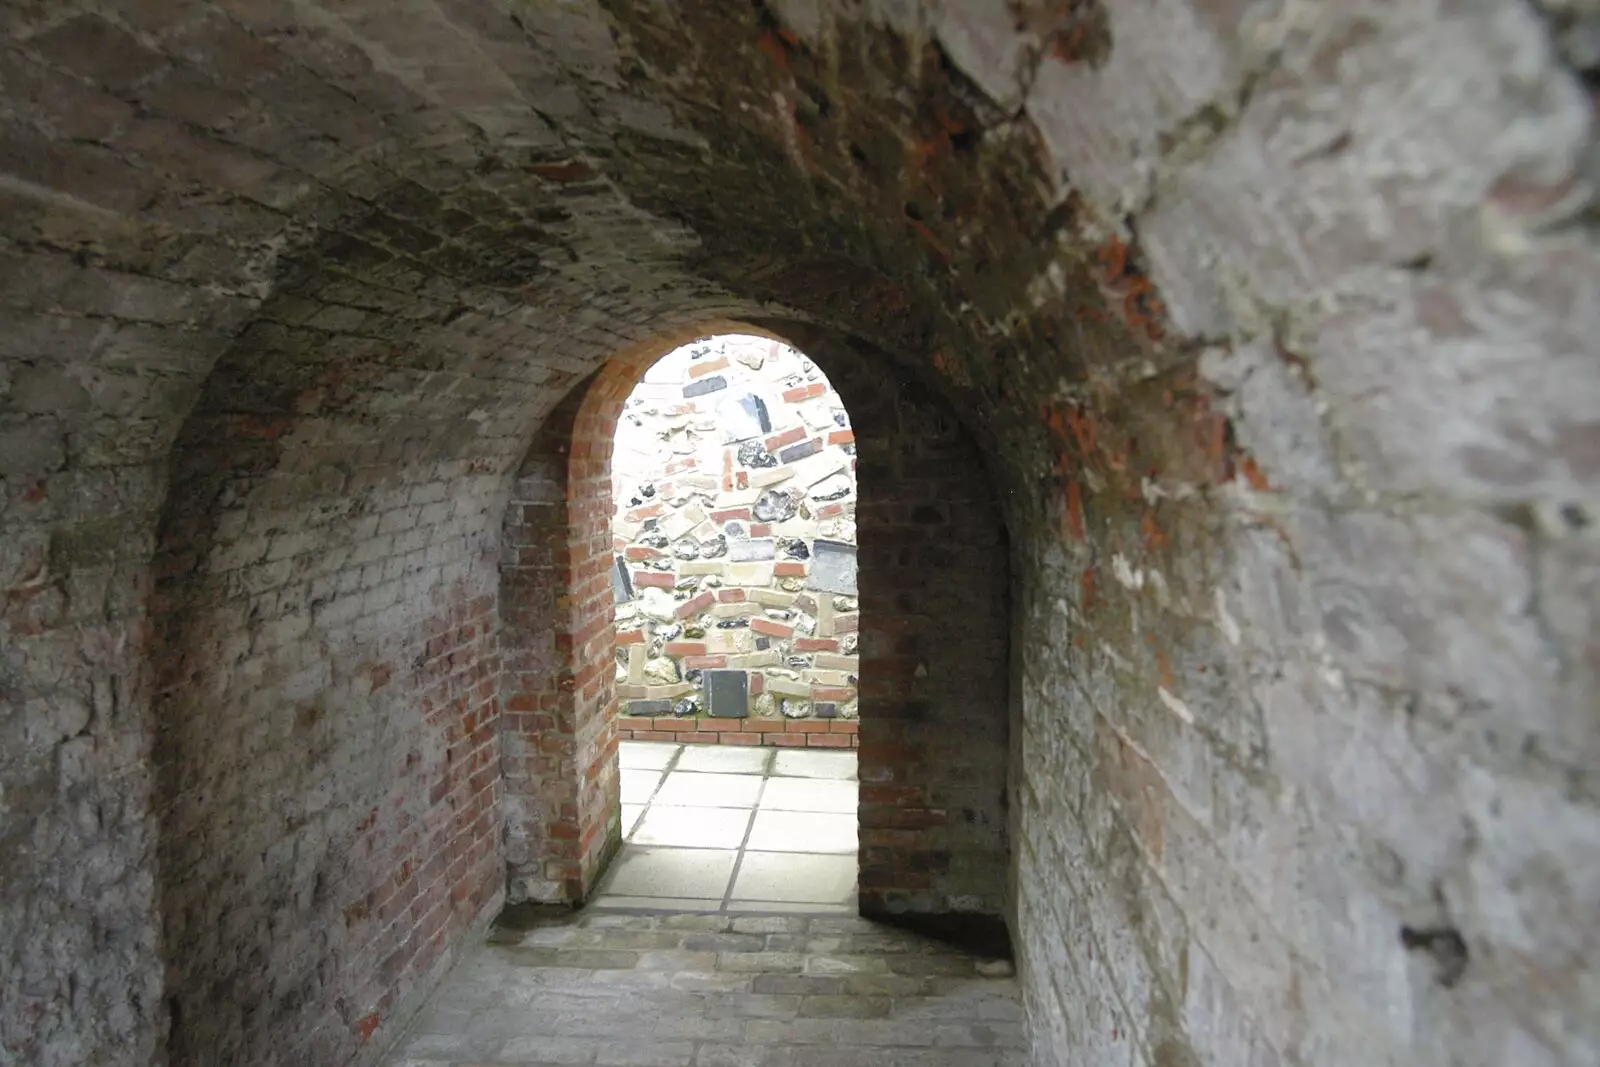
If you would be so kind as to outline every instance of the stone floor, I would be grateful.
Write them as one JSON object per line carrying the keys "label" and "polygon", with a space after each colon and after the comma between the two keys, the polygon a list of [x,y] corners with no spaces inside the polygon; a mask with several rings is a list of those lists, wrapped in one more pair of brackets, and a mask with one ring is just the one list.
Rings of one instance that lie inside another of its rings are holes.
{"label": "stone floor", "polygon": [[509,909],[484,944],[469,950],[383,1064],[387,1067],[546,1067],[562,1063],[637,1067],[1024,1067],[1028,1063],[1018,991],[1007,965],[981,961],[934,941],[853,917],[822,915],[643,914],[525,907]]}
{"label": "stone floor", "polygon": [[591,907],[606,910],[765,912],[854,914],[857,865],[857,801],[856,758],[853,752],[622,742],[620,751],[624,847],[600,886]]}

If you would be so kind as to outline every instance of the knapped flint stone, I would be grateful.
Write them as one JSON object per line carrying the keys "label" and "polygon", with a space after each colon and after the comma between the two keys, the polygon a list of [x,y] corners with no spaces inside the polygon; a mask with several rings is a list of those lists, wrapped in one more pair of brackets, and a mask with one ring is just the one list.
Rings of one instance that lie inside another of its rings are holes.
{"label": "knapped flint stone", "polygon": [[693,538],[685,538],[674,547],[674,554],[678,559],[690,560],[699,558],[700,545],[698,541]]}
{"label": "knapped flint stone", "polygon": [[694,699],[686,697],[677,701],[672,708],[672,713],[678,717],[686,717],[698,714],[701,709],[699,703]]}
{"label": "knapped flint stone", "polygon": [[793,518],[797,512],[798,506],[795,500],[786,492],[768,489],[759,497],[753,507],[753,515],[760,522],[781,522]]}
{"label": "knapped flint stone", "polygon": [[713,717],[732,718],[743,718],[748,716],[748,673],[736,670],[712,670],[705,673],[708,714]]}
{"label": "knapped flint stone", "polygon": [[828,502],[842,499],[850,495],[852,488],[850,480],[846,475],[841,473],[832,476],[812,487],[809,493],[811,499],[821,502]]}
{"label": "knapped flint stone", "polygon": [[853,595],[857,594],[857,558],[855,546],[818,538],[813,544],[813,558],[808,575],[807,588],[839,594]]}
{"label": "knapped flint stone", "polygon": [[697,587],[701,579],[699,576],[691,575],[686,575],[677,578],[674,587],[675,590],[691,590]]}
{"label": "knapped flint stone", "polygon": [[700,557],[707,559],[718,558],[726,555],[728,550],[727,536],[719,535],[714,538],[705,542],[700,545]]}
{"label": "knapped flint stone", "polygon": [[836,702],[818,702],[813,705],[813,713],[815,717],[820,718],[829,719],[838,717],[838,707]]}
{"label": "knapped flint stone", "polygon": [[810,550],[804,539],[794,538],[792,539],[784,539],[781,543],[782,551],[787,559],[804,560],[810,558]]}
{"label": "knapped flint stone", "polygon": [[730,542],[729,553],[730,560],[739,562],[772,560],[775,554],[775,542],[771,539],[749,539]]}
{"label": "knapped flint stone", "polygon": [[675,640],[682,631],[682,625],[675,623],[653,629],[653,635],[665,641]]}
{"label": "knapped flint stone", "polygon": [[663,699],[654,699],[652,700],[631,700],[628,704],[628,714],[634,716],[646,716],[651,717],[670,714],[673,710],[671,701]]}
{"label": "knapped flint stone", "polygon": [[613,580],[614,594],[616,602],[621,603],[631,600],[634,594],[631,578],[625,560],[620,556],[614,557]]}
{"label": "knapped flint stone", "polygon": [[660,550],[668,547],[669,542],[667,537],[663,534],[651,534],[638,539],[640,544]]}
{"label": "knapped flint stone", "polygon": [[643,485],[639,490],[639,495],[646,499],[652,499],[657,493],[656,487],[652,484]]}
{"label": "knapped flint stone", "polygon": [[807,717],[810,713],[811,709],[808,701],[784,699],[779,706],[783,717],[794,719]]}
{"label": "knapped flint stone", "polygon": [[726,388],[728,383],[722,375],[717,375],[698,380],[682,387],[682,395],[686,398],[692,398],[712,393]]}
{"label": "knapped flint stone", "polygon": [[717,629],[732,629],[749,627],[748,619],[742,618],[723,619],[716,623]]}
{"label": "knapped flint stone", "polygon": [[847,423],[847,417],[845,412],[839,411],[835,411],[833,415],[834,422],[839,426],[844,427]]}
{"label": "knapped flint stone", "polygon": [[788,666],[793,668],[802,669],[810,666],[810,661],[803,656],[790,656],[787,661]]}
{"label": "knapped flint stone", "polygon": [[684,671],[683,680],[698,686],[701,684],[703,676],[703,669],[695,668]]}
{"label": "knapped flint stone", "polygon": [[644,673],[647,684],[656,685],[672,685],[680,680],[678,667],[675,661],[665,656],[648,660],[644,668]]}
{"label": "knapped flint stone", "polygon": [[[749,538],[748,532],[744,524],[736,520],[731,520],[724,525],[725,535],[736,540]],[[735,556],[731,558],[739,558]]]}
{"label": "knapped flint stone", "polygon": [[773,467],[778,464],[778,459],[765,449],[764,445],[759,441],[748,441],[741,445],[738,451],[738,459],[741,465],[752,468],[764,468]]}

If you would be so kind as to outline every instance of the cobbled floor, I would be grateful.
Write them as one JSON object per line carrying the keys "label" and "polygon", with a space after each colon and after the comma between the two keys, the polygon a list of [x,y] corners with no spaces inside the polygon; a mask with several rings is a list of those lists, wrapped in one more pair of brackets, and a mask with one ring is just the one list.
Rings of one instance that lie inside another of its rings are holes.
{"label": "cobbled floor", "polygon": [[542,1067],[559,1064],[594,1064],[636,1067],[1024,1067],[1028,1063],[1018,991],[1007,964],[996,965],[917,935],[843,915],[782,915],[578,913],[529,908],[509,910],[487,939],[456,966],[385,1062],[386,1067]]}

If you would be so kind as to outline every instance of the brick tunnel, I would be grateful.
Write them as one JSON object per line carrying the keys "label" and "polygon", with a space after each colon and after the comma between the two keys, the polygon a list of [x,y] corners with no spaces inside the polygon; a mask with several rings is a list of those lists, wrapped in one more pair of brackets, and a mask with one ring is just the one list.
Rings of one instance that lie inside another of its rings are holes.
{"label": "brick tunnel", "polygon": [[1013,945],[1033,1063],[1048,1066],[1590,1065],[1600,1053],[1600,712],[1600,540],[1600,243],[1595,239],[1597,14],[1583,0],[1086,0],[643,2],[624,0],[35,0],[6,7],[0,81],[0,1063],[183,1067],[372,1064],[506,903],[583,903],[618,846],[608,449],[622,400],[650,362],[677,344],[726,329],[785,341],[815,358],[848,404],[861,458],[861,912],[898,923],[1003,926]]}

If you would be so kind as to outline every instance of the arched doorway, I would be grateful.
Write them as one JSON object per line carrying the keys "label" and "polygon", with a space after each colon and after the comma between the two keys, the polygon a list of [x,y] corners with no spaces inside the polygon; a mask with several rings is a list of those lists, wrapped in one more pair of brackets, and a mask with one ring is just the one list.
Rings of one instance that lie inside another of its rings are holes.
{"label": "arched doorway", "polygon": [[[784,325],[785,335],[740,324],[738,331],[794,342],[821,367],[850,412],[858,480],[859,634],[859,906],[864,915],[1001,916],[1007,911],[1008,566],[1005,526],[978,448],[940,396],[878,354],[827,332]],[[511,900],[585,901],[622,841],[619,747],[611,449],[626,399],[649,365],[691,334],[620,353],[561,405],[523,461],[505,524],[501,600],[505,670],[507,826]]]}

